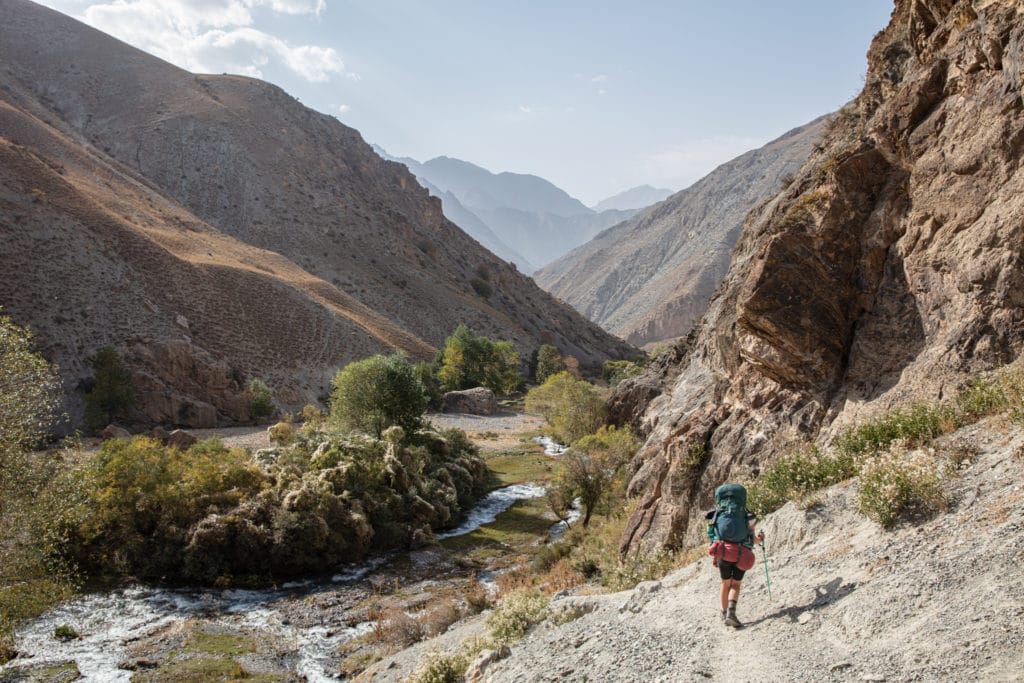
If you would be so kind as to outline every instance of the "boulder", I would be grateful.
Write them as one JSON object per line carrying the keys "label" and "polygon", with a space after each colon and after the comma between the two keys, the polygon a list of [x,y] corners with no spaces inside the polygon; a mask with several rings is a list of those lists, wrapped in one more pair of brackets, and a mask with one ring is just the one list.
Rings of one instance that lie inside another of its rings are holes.
{"label": "boulder", "polygon": [[131,438],[131,433],[126,429],[114,424],[109,424],[100,434],[100,438],[104,441],[115,438]]}
{"label": "boulder", "polygon": [[470,664],[464,676],[464,680],[468,683],[477,683],[485,680],[486,670],[493,663],[508,657],[511,653],[510,648],[506,645],[502,645],[499,650],[486,649],[482,650],[474,659]]}
{"label": "boulder", "polygon": [[187,431],[180,429],[176,429],[169,434],[167,445],[183,451],[186,450],[198,441],[196,437]]}
{"label": "boulder", "polygon": [[442,405],[442,412],[449,413],[465,413],[477,415],[492,415],[498,411],[498,405],[493,391],[482,386],[467,390],[449,392],[444,395]]}
{"label": "boulder", "polygon": [[149,432],[148,436],[166,445],[170,437],[170,434],[167,430],[160,426],[156,426]]}

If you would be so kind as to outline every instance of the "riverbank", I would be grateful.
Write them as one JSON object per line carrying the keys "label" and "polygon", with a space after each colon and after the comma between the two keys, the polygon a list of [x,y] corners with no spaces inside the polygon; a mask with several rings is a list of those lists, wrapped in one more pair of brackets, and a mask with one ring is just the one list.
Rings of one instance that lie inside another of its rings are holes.
{"label": "riverbank", "polygon": [[[0,681],[30,680],[44,671],[55,671],[66,680],[79,673],[89,680],[132,681],[229,680],[241,676],[262,681],[332,681],[353,674],[390,652],[401,649],[490,604],[487,585],[526,561],[546,537],[555,519],[542,496],[545,482],[557,473],[558,460],[545,455],[543,446],[533,441],[543,420],[517,412],[474,421],[475,416],[429,416],[438,428],[475,426],[469,435],[480,447],[491,473],[490,494],[480,501],[456,528],[440,534],[432,545],[378,559],[357,567],[340,568],[334,575],[287,583],[264,590],[170,589],[148,586],[132,586],[104,593],[81,596],[52,610],[19,633],[19,656],[0,671]],[[195,434],[202,439],[217,435],[226,445],[257,449],[269,444],[265,428],[235,428]]]}

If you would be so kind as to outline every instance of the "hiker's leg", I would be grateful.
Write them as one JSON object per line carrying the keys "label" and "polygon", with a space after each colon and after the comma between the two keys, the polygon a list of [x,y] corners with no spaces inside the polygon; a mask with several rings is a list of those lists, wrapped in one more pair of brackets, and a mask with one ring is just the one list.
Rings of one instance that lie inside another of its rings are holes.
{"label": "hiker's leg", "polygon": [[735,579],[730,580],[730,587],[728,591],[726,607],[730,601],[735,604],[738,600],[741,587],[741,580]]}
{"label": "hiker's leg", "polygon": [[723,611],[727,609],[732,581],[728,579],[723,579],[721,582],[721,588],[720,595],[721,607]]}

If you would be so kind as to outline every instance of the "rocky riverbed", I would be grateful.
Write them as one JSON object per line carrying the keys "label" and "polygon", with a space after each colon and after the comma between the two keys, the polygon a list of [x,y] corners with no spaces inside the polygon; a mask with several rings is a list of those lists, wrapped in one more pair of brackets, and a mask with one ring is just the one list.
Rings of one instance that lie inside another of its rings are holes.
{"label": "rocky riverbed", "polygon": [[[340,567],[334,574],[257,590],[179,588],[133,585],[106,592],[83,595],[52,610],[19,633],[19,657],[0,670],[0,681],[49,680],[141,681],[224,680],[242,676],[265,681],[331,681],[345,678],[341,670],[358,670],[360,662],[370,663],[396,646],[382,632],[389,614],[412,614],[443,599],[458,609],[466,609],[465,592],[487,590],[485,585],[521,559],[522,544],[540,543],[555,520],[540,516],[533,535],[520,535],[504,552],[489,531],[478,542],[488,548],[479,554],[477,536],[513,506],[540,498],[551,467],[541,445],[531,441],[542,421],[534,416],[512,413],[473,421],[474,416],[430,416],[437,427],[478,427],[469,433],[494,460],[498,487],[479,501],[459,525],[439,535],[437,545],[377,558],[359,565]],[[200,437],[219,436],[227,445],[257,449],[267,444],[265,428],[237,428],[196,434]]]}

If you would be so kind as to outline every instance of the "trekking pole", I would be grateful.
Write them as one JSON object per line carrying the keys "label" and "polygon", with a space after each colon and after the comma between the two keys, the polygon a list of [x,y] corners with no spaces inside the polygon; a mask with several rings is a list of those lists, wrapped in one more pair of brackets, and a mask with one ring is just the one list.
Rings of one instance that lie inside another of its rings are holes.
{"label": "trekking pole", "polygon": [[760,544],[762,548],[763,558],[764,567],[766,576],[766,581],[769,598],[771,601],[771,587],[769,574],[768,570],[766,550],[763,540]]}

